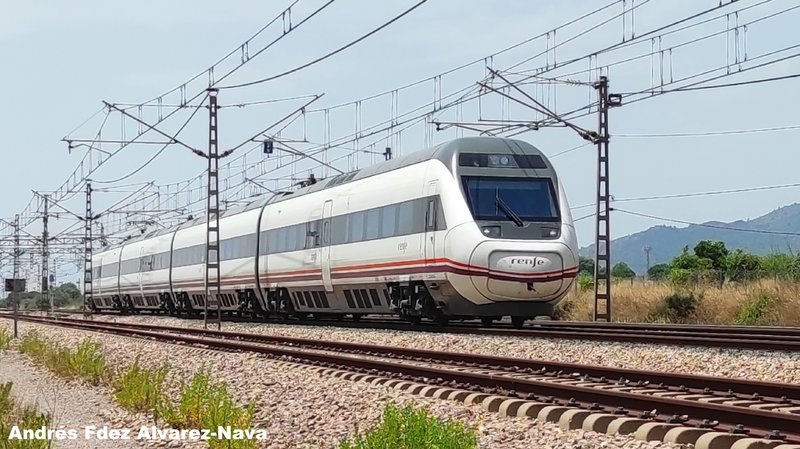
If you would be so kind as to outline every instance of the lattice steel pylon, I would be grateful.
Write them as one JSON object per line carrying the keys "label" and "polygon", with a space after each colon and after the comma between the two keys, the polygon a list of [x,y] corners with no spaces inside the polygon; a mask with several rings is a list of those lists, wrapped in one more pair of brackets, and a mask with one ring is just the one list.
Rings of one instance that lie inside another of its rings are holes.
{"label": "lattice steel pylon", "polygon": [[217,100],[218,90],[211,87],[208,91],[209,99],[209,150],[207,155],[208,161],[207,184],[207,203],[206,226],[207,234],[205,263],[206,267],[204,307],[204,328],[207,328],[208,320],[209,306],[216,306],[216,313],[217,329],[221,329],[220,295],[219,224],[219,175],[218,170],[219,160],[218,143]]}
{"label": "lattice steel pylon", "polygon": [[49,237],[48,228],[49,214],[48,210],[49,202],[49,195],[43,195],[44,207],[42,235],[42,256],[41,279],[41,294],[47,304],[49,304],[49,309],[50,313],[53,313],[54,309],[53,299],[49,292]]}
{"label": "lattice steel pylon", "polygon": [[598,91],[599,102],[598,113],[598,135],[595,140],[598,152],[598,164],[596,216],[595,262],[594,285],[594,320],[610,322],[612,318],[611,283],[611,244],[610,227],[611,197],[609,187],[609,136],[608,113],[609,107],[621,106],[621,94],[609,94],[608,89],[609,84],[607,77],[601,76],[598,82],[594,86]]}
{"label": "lattice steel pylon", "polygon": [[18,279],[19,279],[20,263],[19,259],[21,254],[20,252],[19,233],[20,228],[19,223],[19,214],[16,214],[14,222],[14,246],[13,269],[13,286],[12,290],[13,304],[13,327],[14,339],[18,338],[18,315],[20,291]]}
{"label": "lattice steel pylon", "polygon": [[84,223],[85,224],[84,233],[84,283],[83,287],[84,297],[84,314],[91,314],[93,302],[93,290],[92,286],[93,282],[92,263],[92,223],[93,219],[92,212],[92,191],[91,184],[87,179],[86,188],[86,203]]}

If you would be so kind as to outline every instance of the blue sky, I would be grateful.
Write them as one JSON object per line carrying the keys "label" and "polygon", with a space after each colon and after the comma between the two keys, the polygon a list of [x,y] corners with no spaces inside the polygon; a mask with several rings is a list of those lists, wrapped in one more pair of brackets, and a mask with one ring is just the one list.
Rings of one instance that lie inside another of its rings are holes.
{"label": "blue sky", "polygon": [[[60,139],[101,107],[101,101],[136,102],[147,100],[183,82],[238,45],[290,3],[282,2],[235,1],[223,4],[206,0],[115,2],[95,0],[75,1],[6,1],[0,21],[0,53],[5,63],[0,75],[5,106],[0,109],[0,142],[6,170],[0,180],[0,217],[12,217],[29,203],[32,190],[52,190],[60,186],[79,162],[82,152],[69,153]],[[431,0],[406,17],[361,44],[295,75],[246,89],[222,91],[220,104],[326,93],[313,107],[320,108],[365,97],[425,78],[544,32],[610,2],[581,0],[555,2],[450,0]],[[646,138],[612,137],[612,193],[617,199],[752,187],[800,182],[797,172],[800,155],[795,149],[800,129],[768,132],[711,136]],[[667,94],[611,111],[611,135],[714,132],[800,125],[797,110],[800,96],[797,79],[737,88]],[[231,81],[242,82],[269,76],[307,62],[361,35],[417,2],[378,2],[339,0],[235,75]],[[625,203],[618,206],[636,212],[694,222],[752,218],[797,200],[798,188],[715,196]],[[573,207],[595,202],[595,152],[590,146],[553,158]],[[232,146],[300,104],[293,102],[221,111],[221,147]],[[172,147],[136,175],[124,181],[167,183],[187,179],[202,171],[205,162],[181,147]],[[797,11],[748,27],[746,48],[750,56],[795,44]],[[633,29],[640,33],[693,11],[716,6],[719,0],[641,2]],[[672,56],[673,76],[696,73],[730,58],[723,37],[675,52]],[[619,19],[559,50],[558,59],[580,55],[619,41],[624,33]],[[629,92],[650,84],[651,61],[648,57],[639,64],[611,69],[611,91]],[[550,155],[583,143],[574,133],[560,127],[520,135]],[[124,175],[154,154],[156,147],[132,146],[94,176],[108,180]],[[798,58],[719,81],[726,82],[799,73],[800,62]],[[619,237],[657,225],[660,221],[616,213],[612,222],[612,236]],[[479,82],[484,68],[476,67],[442,79],[443,91],[447,92]],[[180,136],[189,144],[205,148],[207,118],[203,112]],[[432,100],[433,83],[400,94],[400,111]],[[389,96],[364,105],[362,123],[382,121],[391,113]],[[352,133],[355,119],[352,109],[331,114],[331,137]],[[560,86],[559,106],[588,102],[588,87]],[[775,1],[739,15],[740,23],[792,6],[792,2]],[[424,147],[422,130],[404,135],[401,149],[405,153]],[[545,46],[543,41],[495,62],[501,69]],[[308,119],[308,133],[316,142],[325,139],[322,113]],[[593,241],[594,224],[591,218],[577,223],[581,247]],[[318,0],[301,0],[292,12],[295,22],[324,2]],[[112,116],[103,131],[104,138],[120,137],[120,117]],[[71,135],[92,138],[101,122],[95,119]],[[96,197],[97,208],[104,208],[122,197],[111,193]],[[696,36],[726,29],[724,20],[697,29]],[[63,206],[81,212],[82,200],[78,195]],[[581,30],[580,26],[559,33],[559,42]],[[578,121],[581,126],[595,128],[594,116]],[[521,108],[512,108],[514,118],[531,116]],[[452,133],[435,134],[435,143],[452,137]],[[592,212],[590,207],[574,211],[577,218]],[[126,136],[130,137],[137,126],[127,121]],[[64,228],[72,222],[59,219],[53,228]],[[295,126],[286,135],[299,136],[303,132]],[[608,11],[615,14],[622,10],[622,1]],[[573,68],[581,71],[588,66],[582,61]],[[758,2],[741,0],[738,8]],[[39,232],[37,223],[28,230]]]}

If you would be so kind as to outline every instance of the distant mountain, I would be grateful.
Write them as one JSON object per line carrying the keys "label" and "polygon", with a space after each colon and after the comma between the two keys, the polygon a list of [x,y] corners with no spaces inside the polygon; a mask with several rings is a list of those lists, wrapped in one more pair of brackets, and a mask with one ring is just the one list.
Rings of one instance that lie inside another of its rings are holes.
{"label": "distant mountain", "polygon": [[[700,240],[720,240],[725,242],[727,248],[731,249],[740,248],[761,255],[777,252],[800,252],[800,236],[791,236],[752,232],[744,232],[726,228],[766,231],[800,233],[800,202],[791,205],[782,207],[755,219],[728,223],[713,221],[702,223],[706,226],[692,225],[681,228],[661,225],[630,235],[612,241],[611,255],[613,263],[623,261],[629,264],[637,274],[642,275],[646,270],[646,258],[644,249],[647,245],[652,248],[650,255],[651,266],[658,263],[668,262],[688,244],[691,250]],[[594,244],[580,249],[580,254],[585,257],[594,257]]]}

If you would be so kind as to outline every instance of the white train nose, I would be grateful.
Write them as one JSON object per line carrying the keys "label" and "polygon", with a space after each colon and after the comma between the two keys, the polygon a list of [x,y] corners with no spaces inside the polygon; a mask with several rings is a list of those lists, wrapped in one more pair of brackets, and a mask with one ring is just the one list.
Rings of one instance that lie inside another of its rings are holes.
{"label": "white train nose", "polygon": [[[476,248],[471,257],[472,284],[483,294],[493,300],[526,300],[537,299],[546,301],[558,296],[576,275],[577,267],[565,267],[564,259],[561,254],[564,250],[571,254],[564,244],[554,243],[551,250],[526,251],[523,244],[516,242],[495,242],[483,242]],[[523,247],[517,250],[507,248]]]}

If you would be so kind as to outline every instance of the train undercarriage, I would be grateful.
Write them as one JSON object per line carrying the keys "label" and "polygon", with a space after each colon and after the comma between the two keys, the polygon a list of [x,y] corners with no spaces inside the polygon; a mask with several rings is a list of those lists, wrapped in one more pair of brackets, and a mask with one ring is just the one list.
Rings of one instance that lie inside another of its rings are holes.
{"label": "train undercarriage", "polygon": [[[389,283],[385,284],[388,294],[390,314],[415,325],[425,320],[431,321],[443,326],[454,320],[480,320],[483,326],[489,327],[503,318],[504,314],[498,313],[475,315],[448,312],[450,308],[444,301],[437,301],[423,280],[403,283]],[[348,320],[359,321],[366,313],[344,312],[301,311],[295,310],[289,290],[285,288],[264,289],[262,300],[253,289],[236,290],[235,298],[237,307],[234,311],[229,307],[222,310],[223,316],[231,316],[251,318],[255,321],[299,319],[330,320]],[[114,295],[111,299],[112,309],[126,315],[135,315],[143,312],[181,317],[201,317],[204,313],[202,303],[204,295],[191,295],[187,292],[178,292],[173,295],[167,292],[158,294],[158,308],[142,308],[135,305],[131,295]],[[521,328],[526,320],[536,318],[535,313],[524,316],[510,316],[512,326]],[[93,311],[109,310],[92,303]],[[551,307],[538,315],[551,316]],[[381,315],[385,313],[369,313],[375,315]],[[210,315],[216,311],[209,310]]]}

